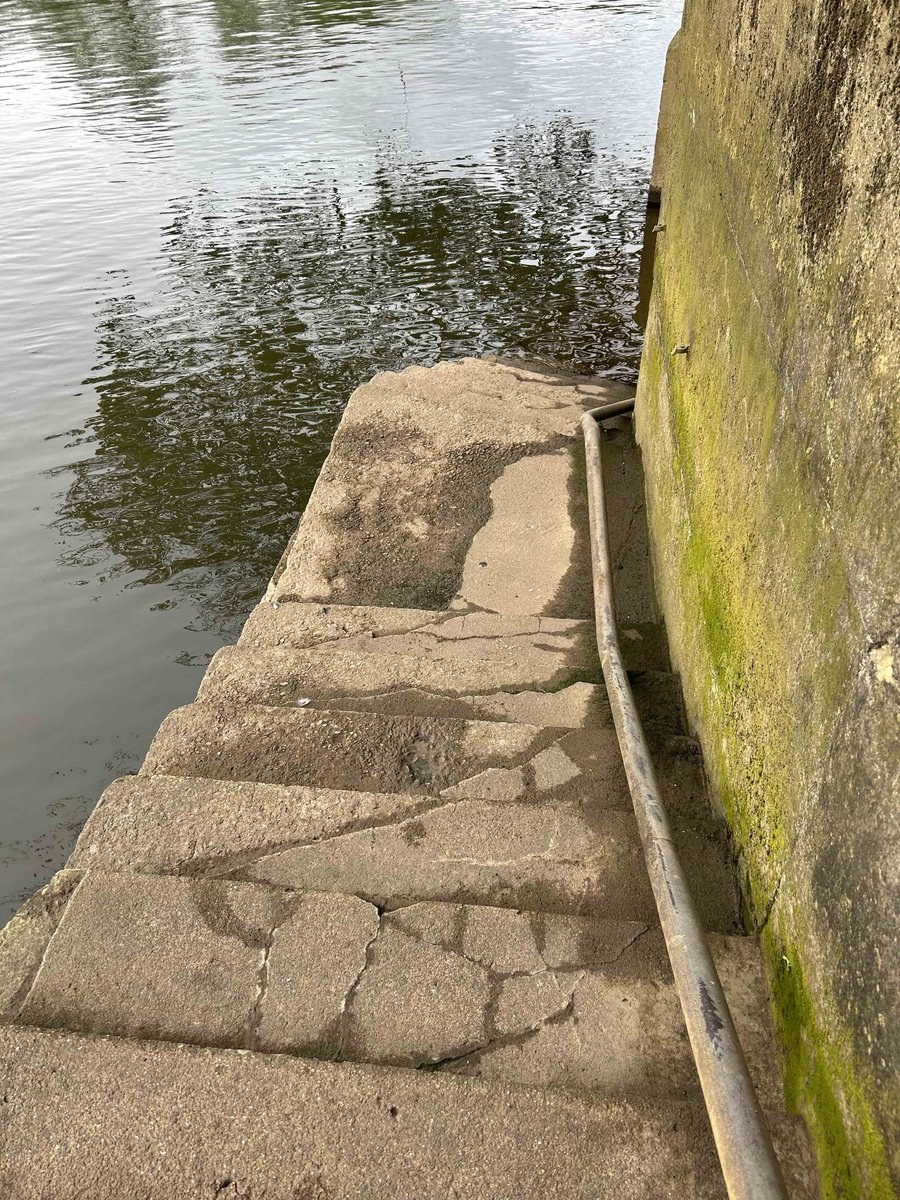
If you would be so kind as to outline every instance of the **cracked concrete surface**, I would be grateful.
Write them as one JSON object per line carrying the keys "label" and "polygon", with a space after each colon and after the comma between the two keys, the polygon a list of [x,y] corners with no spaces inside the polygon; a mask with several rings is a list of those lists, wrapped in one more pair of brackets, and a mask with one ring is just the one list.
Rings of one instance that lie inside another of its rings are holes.
{"label": "cracked concrete surface", "polygon": [[[333,648],[354,652],[409,655],[434,661],[448,659],[503,661],[513,658],[543,670],[550,661],[593,671],[597,664],[593,621],[473,611],[466,613],[366,606],[314,604],[296,601],[284,603],[264,600],[250,613],[237,644],[244,649],[265,648],[304,650]],[[622,646],[627,670],[670,670],[664,627],[657,622],[623,621],[621,626]]]}
{"label": "cracked concrete surface", "polygon": [[343,1058],[353,995],[367,965],[371,946],[381,927],[378,908],[354,896],[308,892],[287,920],[275,928],[269,959],[267,991],[258,1026],[258,1047],[272,1051],[289,1051],[327,1058]]}
{"label": "cracked concrete surface", "polygon": [[136,871],[213,874],[292,846],[413,816],[438,801],[411,793],[393,794],[323,788],[287,787],[259,783],[159,775],[123,777],[108,786],[82,832],[69,862],[72,868],[128,869]]}
{"label": "cracked concrete surface", "polygon": [[435,793],[476,773],[487,765],[512,765],[526,761],[539,749],[555,740],[559,731],[512,723],[467,721],[411,716],[391,716],[362,712],[294,710],[252,705],[213,705],[196,702],[171,714],[163,723],[147,754],[142,772],[371,791]]}
{"label": "cracked concrete surface", "polygon": [[285,886],[351,892],[393,909],[414,899],[457,900],[562,913],[626,914],[649,920],[656,913],[642,861],[634,818],[629,812],[608,811],[588,817],[566,806],[498,805],[479,801],[463,801],[437,806],[405,821],[338,836],[312,845],[294,847],[241,864],[240,877]]}
{"label": "cracked concrete surface", "polygon": [[[655,920],[655,910],[632,811],[547,803],[537,804],[464,800],[436,805],[414,816],[245,860],[231,872],[235,877],[294,887],[353,892],[390,909],[413,899],[453,900],[558,913],[582,913]],[[704,882],[695,888],[695,900],[708,928],[724,932],[738,932],[740,923],[734,884],[718,843],[687,827],[676,832],[683,860],[696,879],[703,872]]]}
{"label": "cracked concrete surface", "polygon": [[[258,705],[213,704],[200,701],[169,714],[149,749],[141,773],[378,792],[440,793],[501,799],[537,798],[543,796],[626,807],[630,802],[614,729],[604,727],[570,730],[499,721],[491,722],[407,714],[394,715],[359,711],[297,709]],[[661,785],[678,805],[678,795],[704,790],[695,757],[680,744],[659,750]]]}
{"label": "cracked concrete surface", "polygon": [[24,1023],[102,1033],[116,1033],[218,1045],[246,1045],[251,1013],[256,1005],[260,955],[282,913],[283,894],[277,891],[205,880],[179,880],[175,886],[163,876],[145,876],[137,888],[130,876],[87,872],[71,898],[19,1014]]}

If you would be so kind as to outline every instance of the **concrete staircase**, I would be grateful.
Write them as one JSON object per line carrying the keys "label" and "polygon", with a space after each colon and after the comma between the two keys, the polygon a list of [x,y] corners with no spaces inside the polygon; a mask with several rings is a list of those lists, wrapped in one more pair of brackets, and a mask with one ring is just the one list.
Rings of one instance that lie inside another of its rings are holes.
{"label": "concrete staircase", "polygon": [[[0,936],[0,1122],[0,1195],[10,1200],[192,1197],[299,1200],[348,1198],[721,1197],[724,1193],[649,887],[593,642],[579,418],[583,409],[622,394],[615,384],[558,377],[520,364],[469,361],[379,377],[353,395],[295,540],[237,644],[214,656],[195,703],[169,715],[150,748],[141,774],[112,783],[89,820],[66,869],[26,904]],[[623,640],[668,808],[793,1195],[817,1194],[803,1128],[785,1113],[757,945],[742,933],[724,829],[708,806],[701,761],[686,728],[650,586],[638,455],[625,419],[606,444]]]}

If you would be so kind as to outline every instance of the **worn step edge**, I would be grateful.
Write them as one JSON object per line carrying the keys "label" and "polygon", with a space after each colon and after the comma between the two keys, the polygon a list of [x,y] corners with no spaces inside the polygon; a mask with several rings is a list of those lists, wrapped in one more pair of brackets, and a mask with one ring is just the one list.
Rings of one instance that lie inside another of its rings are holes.
{"label": "worn step edge", "polygon": [[[513,907],[537,904],[557,913],[581,910],[602,916],[606,901],[619,906],[638,897],[640,918],[655,919],[640,858],[635,821],[631,809],[590,810],[567,803],[519,803],[284,787],[207,779],[141,775],[126,777],[110,785],[82,832],[68,865],[74,869],[96,868],[237,878],[270,878],[276,882],[330,888],[339,881],[387,906],[408,898],[455,899]],[[722,901],[731,883],[730,863],[701,834],[679,825],[677,835],[684,861],[701,880],[695,896],[709,928],[732,933],[740,928],[734,903]],[[612,857],[634,864],[634,877],[626,891],[617,893],[600,865]],[[471,864],[453,869],[440,858],[469,855]]]}
{"label": "worn step edge", "polygon": [[[141,770],[143,774],[164,774],[380,792],[409,792],[508,799],[570,796],[595,806],[631,807],[615,731],[606,727],[579,729],[408,714],[385,714],[366,711],[227,704],[198,701],[170,713],[154,738]],[[661,786],[677,807],[689,791],[698,810],[707,810],[702,772],[697,767],[695,744],[684,738],[668,737],[655,752]]]}
{"label": "worn step edge", "polygon": [[[613,725],[605,687],[596,681],[600,669],[579,672],[546,654],[553,662],[492,663],[485,660],[434,660],[396,653],[387,655],[336,650],[246,649],[239,646],[220,649],[212,660],[198,692],[198,700],[209,703],[233,703],[382,712],[387,715],[443,716],[458,719],[511,721],[539,726],[580,728],[589,725]],[[685,733],[678,677],[664,672],[643,672],[633,676],[633,686],[648,736],[657,740],[660,736]]]}

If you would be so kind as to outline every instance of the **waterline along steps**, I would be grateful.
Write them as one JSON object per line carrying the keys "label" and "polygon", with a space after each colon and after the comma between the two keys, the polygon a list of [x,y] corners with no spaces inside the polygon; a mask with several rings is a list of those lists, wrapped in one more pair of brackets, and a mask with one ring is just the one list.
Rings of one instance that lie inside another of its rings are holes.
{"label": "waterline along steps", "polygon": [[[572,1197],[723,1197],[724,1190],[653,902],[594,642],[581,412],[628,393],[609,381],[567,377],[526,362],[468,360],[378,376],[352,396],[300,527],[238,643],[215,655],[195,702],[165,719],[138,775],[113,782],[92,814],[65,869],[29,901],[0,935],[0,1194],[7,1200],[171,1200],[182,1197],[275,1200]],[[817,1194],[804,1129],[785,1112],[757,944],[743,934],[723,825],[709,808],[701,761],[686,725],[650,583],[639,455],[624,417],[604,439],[621,637],[668,812],[793,1196]]]}

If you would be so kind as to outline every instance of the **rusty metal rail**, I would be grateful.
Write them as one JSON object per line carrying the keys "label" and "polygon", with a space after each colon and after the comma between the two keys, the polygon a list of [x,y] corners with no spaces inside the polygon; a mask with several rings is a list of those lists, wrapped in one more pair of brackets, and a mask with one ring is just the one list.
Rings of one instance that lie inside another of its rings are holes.
{"label": "rusty metal rail", "polygon": [[634,400],[615,402],[587,412],[582,419],[586,451],[597,641],[603,672],[651,884],[729,1198],[733,1200],[788,1200],[783,1178],[738,1039],[728,1005],[677,852],[623,660],[618,638],[602,468],[600,421],[626,413],[634,408]]}

